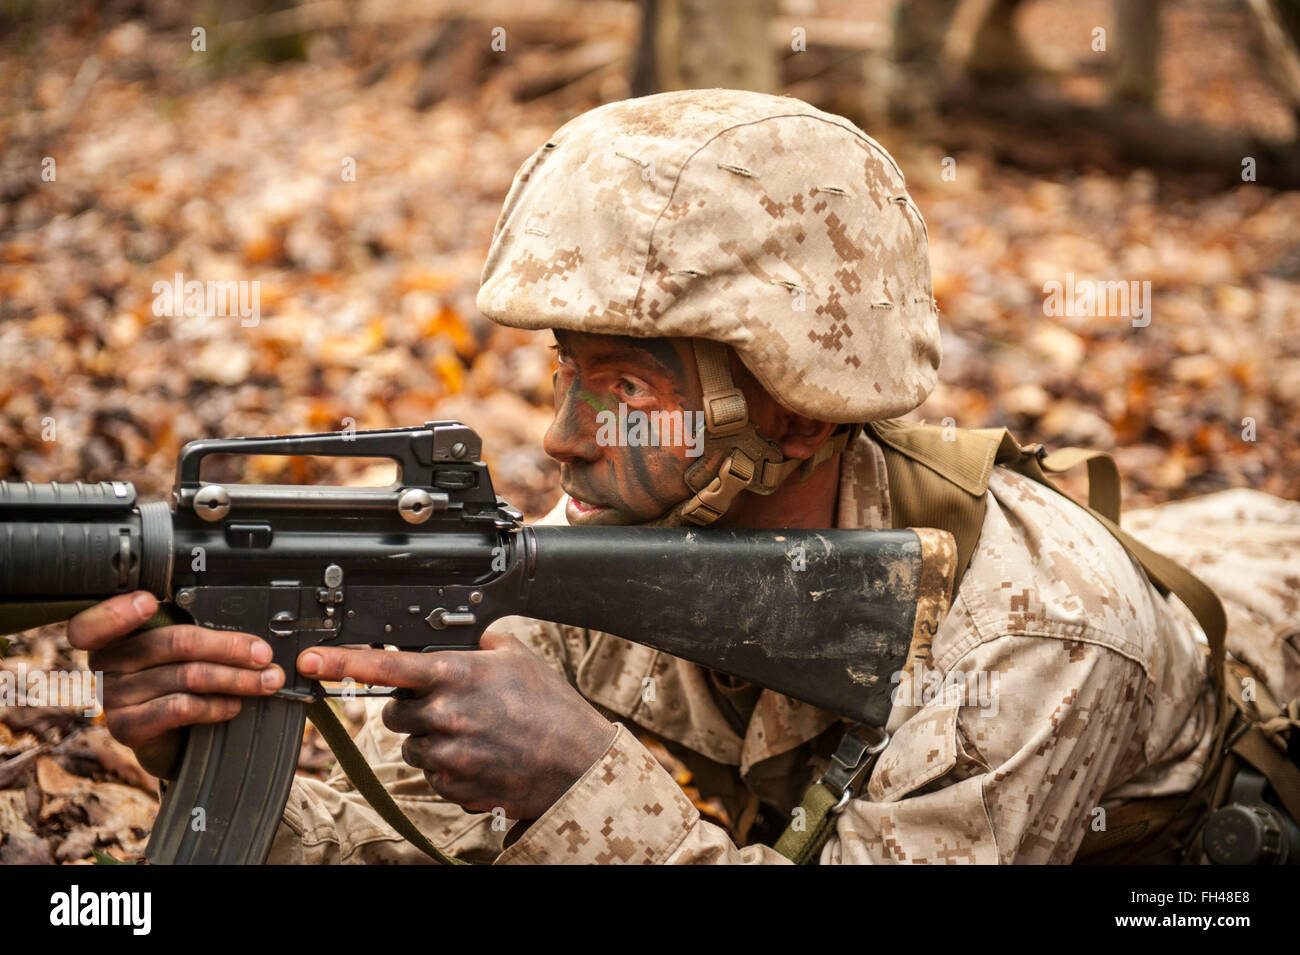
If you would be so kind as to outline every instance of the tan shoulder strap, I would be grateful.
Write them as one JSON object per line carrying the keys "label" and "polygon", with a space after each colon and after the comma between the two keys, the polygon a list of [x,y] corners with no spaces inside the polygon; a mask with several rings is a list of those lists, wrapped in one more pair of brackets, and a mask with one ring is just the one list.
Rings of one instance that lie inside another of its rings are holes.
{"label": "tan shoulder strap", "polygon": [[1150,548],[1119,527],[1120,501],[1119,476],[1113,460],[1106,453],[1076,448],[1065,448],[1048,455],[1039,447],[1021,449],[1008,434],[1007,439],[1020,452],[1019,456],[1007,455],[1007,466],[1067,497],[1046,475],[1047,470],[1058,473],[1086,461],[1089,468],[1089,502],[1085,509],[1109,531],[1143,567],[1148,576],[1163,593],[1173,593],[1189,608],[1205,633],[1210,649],[1210,674],[1222,688],[1224,680],[1223,671],[1225,657],[1226,617],[1220,599],[1203,581],[1174,561]]}
{"label": "tan shoulder strap", "polygon": [[998,442],[987,433],[891,420],[872,422],[866,426],[883,451],[888,478],[891,518],[894,527],[937,527],[951,532],[956,542],[958,555],[954,587],[958,585],[970,561],[982,528],[985,512],[985,492],[997,456]]}
{"label": "tan shoulder strap", "polygon": [[982,529],[988,480],[995,465],[1003,465],[1068,497],[1047,477],[1087,462],[1089,474],[1089,501],[1086,509],[1106,527],[1142,565],[1150,578],[1163,593],[1173,592],[1188,606],[1205,632],[1211,649],[1211,670],[1221,683],[1226,621],[1220,600],[1207,585],[1177,563],[1147,547],[1120,528],[1120,479],[1113,459],[1103,452],[1077,448],[1064,448],[1049,454],[1041,445],[1021,446],[1005,428],[969,430],[897,421],[880,421],[867,425],[882,447],[886,461],[893,526],[932,526],[951,531],[958,544],[958,580],[964,574]]}

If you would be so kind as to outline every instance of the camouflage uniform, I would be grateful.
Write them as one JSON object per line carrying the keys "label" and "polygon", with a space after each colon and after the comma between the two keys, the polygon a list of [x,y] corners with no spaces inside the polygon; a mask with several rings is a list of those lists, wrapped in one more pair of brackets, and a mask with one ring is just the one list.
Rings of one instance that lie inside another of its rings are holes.
{"label": "camouflage uniform", "polygon": [[[930,288],[925,226],[891,157],[856,126],[795,100],[731,91],[694,91],[611,104],[574,119],[524,165],[505,203],[484,271],[479,308],[504,325],[647,336],[685,336],[727,343],[780,404],[818,420],[849,423],[892,417],[919,405],[934,384],[939,358],[938,325]],[[1082,509],[1040,485],[1000,468],[990,478],[981,537],[949,611],[929,640],[913,641],[910,691],[896,698],[886,727],[892,735],[864,791],[841,812],[820,861],[939,863],[1069,862],[1099,810],[1133,798],[1184,793],[1196,782],[1208,755],[1216,708],[1194,632],[1157,593],[1121,545]],[[430,839],[465,859],[502,862],[785,862],[763,844],[737,845],[731,833],[708,821],[628,727],[635,724],[687,756],[702,789],[756,799],[772,822],[788,820],[804,789],[824,769],[838,724],[834,715],[757,687],[734,686],[694,664],[599,633],[515,618],[501,622],[621,725],[605,754],[539,819],[510,831],[492,814],[471,815],[440,799],[400,755],[401,738],[383,728],[376,702],[357,741],[382,780]],[[290,796],[271,862],[423,862],[337,773],[326,783],[298,778]],[[841,454],[836,526],[871,529],[891,526],[883,452],[865,432]],[[562,524],[562,506],[547,519]]]}
{"label": "camouflage uniform", "polygon": [[[922,661],[935,672],[965,674],[966,691],[899,700],[888,719],[892,737],[861,798],[850,801],[822,855],[822,863],[1044,863],[1070,861],[1099,807],[1111,808],[1133,798],[1184,793],[1200,775],[1215,712],[1194,630],[1150,586],[1141,571],[1109,534],[1074,504],[1017,475],[996,468],[987,498],[988,511],[978,547],[953,604]],[[402,806],[434,841],[466,859],[505,862],[783,863],[785,859],[763,845],[737,846],[722,828],[705,821],[675,781],[624,726],[597,764],[502,854],[506,833],[490,814],[470,814],[438,798],[400,755],[401,738],[384,728],[375,702],[357,742]],[[569,678],[589,699],[622,719],[718,763],[786,817],[823,764],[813,743],[837,720],[830,714],[763,690],[742,733],[734,731],[704,668],[603,634],[515,618],[501,622]],[[308,863],[427,862],[393,832],[336,771],[328,783],[296,779],[271,861]],[[1233,622],[1253,611],[1255,636],[1266,634],[1274,653],[1297,657],[1295,585],[1286,583],[1300,537],[1300,506],[1247,491],[1168,506],[1168,525],[1232,515],[1232,535],[1272,534],[1278,547],[1256,562],[1250,591],[1272,593],[1280,603],[1249,611],[1224,588]],[[838,521],[840,527],[888,527],[888,500],[880,451],[865,435],[842,457]],[[1159,509],[1139,516],[1137,534],[1161,520]],[[653,701],[644,693],[646,676],[656,681]],[[563,523],[562,505],[547,520]]]}
{"label": "camouflage uniform", "polygon": [[[1222,601],[1228,617],[1228,650],[1262,678],[1278,702],[1300,697],[1300,504],[1250,490],[1238,489],[1124,514],[1125,528],[1153,548],[1170,555],[1211,585]],[[1178,603],[1174,610],[1194,627],[1190,613]]]}

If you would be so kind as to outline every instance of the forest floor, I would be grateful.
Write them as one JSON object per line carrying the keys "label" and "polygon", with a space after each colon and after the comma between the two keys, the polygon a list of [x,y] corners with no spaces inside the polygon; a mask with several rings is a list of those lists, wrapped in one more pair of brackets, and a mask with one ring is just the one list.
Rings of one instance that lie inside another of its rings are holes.
{"label": "forest floor", "polygon": [[[520,27],[520,49],[505,63],[439,60],[395,25],[313,33],[296,60],[273,63],[191,51],[188,21],[177,4],[159,3],[144,24],[87,12],[36,31],[9,30],[0,51],[0,480],[132,480],[145,500],[169,492],[178,448],[192,438],[411,425],[434,419],[462,419],[480,432],[499,492],[535,518],[557,497],[557,468],[540,449],[550,410],[550,336],[493,327],[474,310],[478,275],[502,200],[519,165],[560,124],[582,110],[626,95],[627,17],[607,27],[617,56],[550,89],[558,54],[599,43],[577,25]],[[1033,171],[999,161],[995,142],[954,152],[905,130],[882,130],[927,221],[945,346],[942,382],[915,417],[967,427],[1006,425],[1024,440],[1102,447],[1115,453],[1132,508],[1240,485],[1300,498],[1300,194],[1249,181],[1226,189],[1176,169],[1051,168],[1053,142],[1043,142]],[[0,861],[93,862],[95,850],[140,859],[156,806],[156,785],[102,723],[69,706],[0,708]],[[1281,138],[1295,128],[1252,62],[1248,33],[1223,4],[1202,0],[1172,13],[1162,112]],[[255,326],[234,317],[155,318],[154,283],[184,278],[258,280],[261,314]],[[1149,325],[1124,315],[1045,315],[1044,283],[1076,279],[1149,283]],[[1025,24],[1072,61],[1060,88],[1086,99],[1099,89],[1084,43],[1065,44],[1051,17],[1085,26],[1110,5],[1037,2]],[[2,665],[9,671],[84,667],[54,626],[16,637]],[[296,466],[287,475],[261,459],[242,477],[250,481],[363,480],[361,467]],[[330,757],[309,733],[302,771],[323,774]]]}

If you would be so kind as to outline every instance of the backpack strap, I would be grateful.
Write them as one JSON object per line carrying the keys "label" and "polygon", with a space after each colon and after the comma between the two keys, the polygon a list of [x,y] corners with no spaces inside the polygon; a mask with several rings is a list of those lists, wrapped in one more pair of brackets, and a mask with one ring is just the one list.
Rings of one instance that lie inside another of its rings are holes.
{"label": "backpack strap", "polygon": [[936,527],[952,532],[958,548],[954,592],[965,572],[982,529],[985,513],[985,495],[1000,443],[989,433],[890,420],[869,423],[866,427],[883,451],[887,473],[892,527]]}
{"label": "backpack strap", "polygon": [[892,420],[869,423],[868,428],[883,449],[888,474],[892,521],[894,527],[937,527],[953,533],[958,549],[957,585],[975,549],[983,523],[988,482],[994,465],[1002,465],[1067,497],[1047,476],[1048,472],[1059,473],[1086,462],[1089,474],[1089,501],[1085,509],[1108,529],[1143,567],[1148,576],[1163,594],[1174,593],[1188,606],[1206,634],[1211,650],[1210,671],[1221,686],[1227,620],[1217,595],[1196,576],[1122,530],[1118,524],[1121,498],[1118,468],[1105,452],[1069,447],[1048,454],[1039,443],[1022,447],[1005,428],[966,430]]}
{"label": "backpack strap", "polygon": [[871,422],[866,426],[883,450],[888,476],[893,527],[933,526],[952,532],[958,549],[957,582],[962,578],[977,543],[985,515],[985,495],[994,465],[1000,464],[1057,490],[1043,472],[1059,473],[1087,461],[1089,477],[1089,507],[1117,525],[1120,512],[1120,481],[1117,467],[1107,453],[1067,447],[1048,455],[1040,444],[1021,447],[1006,429],[962,429],[893,420]]}

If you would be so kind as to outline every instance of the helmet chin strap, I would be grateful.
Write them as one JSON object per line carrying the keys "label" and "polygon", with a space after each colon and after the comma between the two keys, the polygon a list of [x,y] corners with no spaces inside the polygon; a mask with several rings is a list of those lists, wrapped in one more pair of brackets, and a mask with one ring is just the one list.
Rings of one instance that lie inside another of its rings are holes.
{"label": "helmet chin strap", "polygon": [[842,452],[857,431],[857,426],[837,431],[809,460],[787,459],[778,445],[762,437],[749,419],[745,398],[732,380],[726,346],[719,342],[696,338],[693,344],[703,394],[705,438],[700,459],[683,475],[692,494],[659,518],[640,526],[711,525],[728,513],[742,490],[769,496],[798,469],[803,481],[823,462]]}

